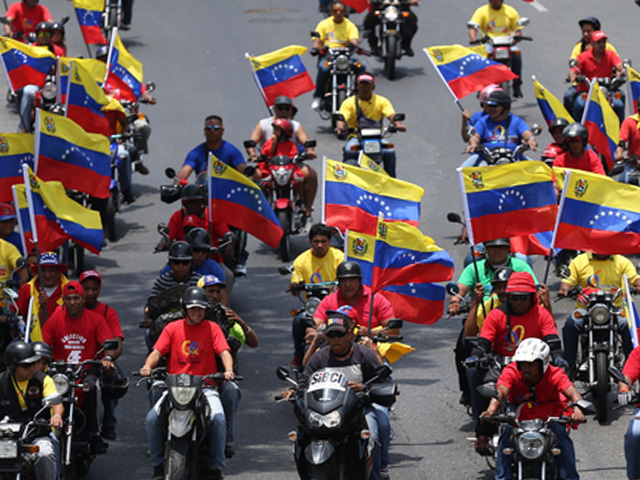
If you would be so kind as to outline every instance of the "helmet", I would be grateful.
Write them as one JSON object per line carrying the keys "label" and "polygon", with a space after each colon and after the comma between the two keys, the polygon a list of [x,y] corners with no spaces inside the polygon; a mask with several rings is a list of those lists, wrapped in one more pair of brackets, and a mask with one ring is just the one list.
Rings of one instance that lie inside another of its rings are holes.
{"label": "helmet", "polygon": [[210,302],[205,292],[202,288],[195,286],[187,288],[183,295],[182,302],[182,307],[186,310],[192,307],[197,307],[206,308],[210,306]]}
{"label": "helmet", "polygon": [[6,348],[4,356],[6,365],[13,366],[24,363],[32,363],[38,361],[41,357],[34,350],[33,346],[21,340],[10,343]]}
{"label": "helmet", "polygon": [[98,47],[95,54],[95,58],[106,57],[108,56],[108,52],[109,48],[107,45],[102,45]]}
{"label": "helmet", "polygon": [[564,151],[560,146],[554,144],[550,144],[545,150],[540,158],[544,161],[549,160],[553,161],[557,156],[565,152]]}
{"label": "helmet", "polygon": [[490,84],[482,89],[479,93],[479,98],[480,104],[483,104],[491,93],[494,91],[504,91],[503,89],[496,84]]}
{"label": "helmet", "polygon": [[337,279],[352,278],[362,278],[362,274],[360,265],[354,261],[345,261],[338,265],[337,269],[336,274]]}
{"label": "helmet", "polygon": [[569,125],[569,123],[567,119],[558,117],[559,118],[557,118],[551,122],[548,128],[549,132],[553,132],[551,131],[556,128],[560,128],[565,129],[563,128]]}
{"label": "helmet", "polygon": [[527,338],[520,343],[514,355],[513,360],[517,362],[533,362],[540,360],[542,364],[542,373],[546,372],[550,361],[550,348],[543,340],[536,338]]}
{"label": "helmet", "polygon": [[565,127],[563,131],[563,135],[566,142],[567,141],[572,138],[581,138],[583,141],[583,145],[587,145],[589,137],[588,131],[586,127],[580,123],[575,122]]}
{"label": "helmet", "polygon": [[291,138],[293,135],[293,127],[290,121],[286,119],[282,118],[278,118],[273,121],[272,126],[276,126],[282,129],[287,138]]}
{"label": "helmet", "polygon": [[116,372],[112,375],[104,375],[98,380],[103,394],[106,398],[113,399],[120,399],[127,393],[129,385],[129,377],[123,377],[120,370],[116,364]]}
{"label": "helmet", "polygon": [[486,241],[484,242],[484,246],[488,248],[488,247],[497,246],[497,247],[504,246],[510,247],[510,239],[508,238],[499,238],[494,240]]}
{"label": "helmet", "polygon": [[52,28],[52,24],[48,23],[49,22],[42,21],[37,24],[35,31],[36,33],[43,30],[50,32],[51,32]]}
{"label": "helmet", "polygon": [[169,260],[192,260],[192,247],[187,242],[183,241],[175,241],[171,243],[169,250]]}
{"label": "helmet", "polygon": [[591,24],[596,31],[601,29],[601,24],[598,18],[591,16],[582,19],[578,22],[580,27],[582,28],[586,23]]}
{"label": "helmet", "polygon": [[187,243],[194,249],[209,249],[211,246],[211,242],[209,233],[205,229],[201,228],[192,228],[188,233],[186,239]]}
{"label": "helmet", "polygon": [[187,184],[182,190],[181,194],[182,202],[197,200],[203,201],[203,191],[201,187],[197,185],[193,184]]}
{"label": "helmet", "polygon": [[64,25],[60,22],[55,21],[57,22],[52,23],[50,29],[53,31],[60,31],[64,37],[65,31]]}
{"label": "helmet", "polygon": [[51,361],[53,360],[53,356],[51,348],[49,345],[42,341],[36,341],[31,344],[35,353],[41,357],[46,358]]}
{"label": "helmet", "polygon": [[506,283],[511,275],[514,271],[511,267],[501,267],[495,271],[491,284],[493,285],[497,283]]}
{"label": "helmet", "polygon": [[511,103],[511,99],[509,95],[502,90],[495,90],[489,94],[484,102],[488,105],[499,105],[504,107],[505,109],[510,110]]}
{"label": "helmet", "polygon": [[275,99],[274,106],[283,105],[289,106],[293,106],[293,103],[291,98],[287,96],[281,95],[283,96],[279,96]]}

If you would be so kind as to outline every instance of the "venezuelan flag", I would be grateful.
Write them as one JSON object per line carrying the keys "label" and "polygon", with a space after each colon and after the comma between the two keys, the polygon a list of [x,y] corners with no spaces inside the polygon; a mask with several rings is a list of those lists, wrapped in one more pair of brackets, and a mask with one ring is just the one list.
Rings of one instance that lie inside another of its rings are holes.
{"label": "venezuelan flag", "polygon": [[498,238],[518,236],[552,230],[555,223],[557,208],[552,171],[547,165],[539,161],[523,161],[505,165],[481,167],[458,168],[459,177],[467,221],[469,240],[474,244]]}
{"label": "venezuelan flag", "polygon": [[533,78],[535,93],[538,104],[547,125],[549,125],[557,118],[564,118],[570,123],[574,122],[573,118],[565,108],[563,104],[541,84],[538,81],[534,76]]}
{"label": "venezuelan flag", "polygon": [[583,171],[572,170],[567,171],[558,214],[554,246],[558,248],[568,248],[602,254],[640,254],[640,189],[635,186],[616,182],[608,177]]}
{"label": "venezuelan flag", "polygon": [[107,93],[114,93],[117,98],[136,102],[142,93],[143,73],[142,63],[137,60],[127,51],[117,32],[112,37],[112,44],[110,50],[108,61],[109,68],[104,87]]}
{"label": "venezuelan flag", "polygon": [[273,248],[277,248],[279,242],[283,235],[283,230],[273,210],[260,188],[256,184],[233,168],[219,161],[216,157],[212,155],[209,188],[209,200],[211,212],[210,216],[220,222],[232,225],[249,233]]}
{"label": "venezuelan flag", "polygon": [[323,190],[324,202],[323,221],[327,224],[338,228],[343,231],[347,229],[374,235],[377,229],[378,219],[380,215],[386,220],[407,222],[416,226],[420,219],[420,203],[425,191],[421,187],[398,179],[325,158]]}
{"label": "venezuelan flag", "polygon": [[11,190],[11,185],[23,183],[23,176],[22,169],[24,164],[33,167],[34,153],[34,135],[25,133],[0,133],[0,202],[10,202],[13,200]]}
{"label": "venezuelan flag", "polygon": [[345,231],[345,257],[356,262],[360,265],[362,273],[362,283],[367,286],[372,286],[375,257],[376,243],[376,236],[349,230]]}
{"label": "venezuelan flag", "polygon": [[70,70],[72,61],[83,66],[90,74],[95,81],[97,85],[101,86],[103,82],[107,72],[105,63],[95,59],[87,58],[87,59],[68,57],[58,57],[58,67],[56,72],[57,92],[57,102],[59,103],[66,104],[66,97]]}
{"label": "venezuelan flag", "polygon": [[424,49],[427,56],[442,79],[458,99],[462,98],[490,84],[498,84],[518,77],[505,66],[487,58],[468,48],[458,44],[454,45],[429,47]]}
{"label": "venezuelan flag", "polygon": [[397,317],[409,322],[421,324],[432,324],[436,322],[443,316],[444,310],[445,289],[443,286],[433,283],[409,283],[402,285],[389,285],[384,287],[380,292],[393,306],[394,312]]}
{"label": "venezuelan flag", "polygon": [[106,45],[107,41],[104,36],[101,29],[102,17],[105,7],[105,0],[73,0],[73,6],[75,10],[83,37],[85,43],[89,45]]}
{"label": "venezuelan flag", "polygon": [[359,166],[364,169],[372,171],[384,175],[389,176],[387,172],[377,163],[368,156],[361,151],[360,153],[360,157],[358,161]]}
{"label": "venezuelan flag", "polygon": [[35,147],[36,165],[36,172],[44,181],[57,180],[62,181],[66,188],[78,190],[98,198],[107,198],[109,194],[109,188],[111,177],[111,164],[109,140],[103,135],[87,133],[72,120],[61,116],[37,110],[36,115]]}
{"label": "venezuelan flag", "polygon": [[636,103],[640,95],[640,73],[631,68],[630,66],[626,65],[627,75],[627,82],[628,80],[631,101],[627,100],[628,103],[632,106],[632,110],[637,113],[637,107]]}
{"label": "venezuelan flag", "polygon": [[614,161],[614,153],[617,147],[619,140],[620,120],[600,89],[598,82],[596,80],[591,89],[591,97],[588,103],[583,116],[582,122],[588,130],[589,134],[589,142],[592,147],[606,159],[607,172],[612,168]]}
{"label": "venezuelan flag", "polygon": [[314,84],[300,57],[308,50],[305,46],[291,45],[266,54],[254,57],[248,56],[257,82],[268,106],[273,105],[275,100],[278,96],[285,95],[293,98],[315,89]]}
{"label": "venezuelan flag", "polygon": [[90,72],[88,71],[79,63],[71,61],[71,73],[69,80],[66,108],[66,116],[74,121],[87,132],[100,134],[105,136],[109,136],[110,132],[109,122],[102,111],[103,107],[109,104],[109,100],[103,90],[94,80]]}
{"label": "venezuelan flag", "polygon": [[511,238],[511,251],[520,253],[524,255],[549,255],[551,251],[552,231],[545,231]]}
{"label": "venezuelan flag", "polygon": [[5,37],[0,37],[0,57],[6,73],[12,93],[29,84],[43,86],[47,76],[55,62],[55,56],[47,49],[42,47],[30,46],[18,41]]}

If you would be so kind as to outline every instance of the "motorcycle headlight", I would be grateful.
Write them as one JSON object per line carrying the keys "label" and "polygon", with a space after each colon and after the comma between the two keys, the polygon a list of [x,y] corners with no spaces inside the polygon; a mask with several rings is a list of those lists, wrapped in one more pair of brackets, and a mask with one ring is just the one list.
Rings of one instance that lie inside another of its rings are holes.
{"label": "motorcycle headlight", "polygon": [[311,411],[310,411],[308,415],[308,422],[311,427],[315,428],[319,428],[322,426],[323,422],[323,416],[315,412]]}
{"label": "motorcycle headlight", "polygon": [[386,9],[384,13],[384,17],[389,21],[391,22],[395,22],[397,20],[399,13],[398,9],[395,7],[391,6]]}
{"label": "motorcycle headlight", "polygon": [[310,426],[314,428],[319,428],[323,426],[330,429],[340,427],[341,417],[340,412],[336,411],[331,412],[326,415],[322,415],[315,412],[311,411],[308,416],[308,421]]}
{"label": "motorcycle headlight", "polygon": [[15,440],[2,440],[0,443],[0,459],[4,459],[17,458],[18,456],[18,442]]}
{"label": "motorcycle headlight", "polygon": [[316,312],[317,308],[321,302],[321,299],[317,297],[310,297],[305,303],[305,309],[306,313],[312,316]]}
{"label": "motorcycle headlight", "polygon": [[42,89],[41,93],[43,98],[48,101],[52,101],[55,100],[56,96],[56,86],[54,83],[50,82],[51,83],[46,83]]}
{"label": "motorcycle headlight", "polygon": [[336,58],[335,63],[335,68],[338,70],[343,71],[348,70],[350,63],[350,59],[345,55],[340,55]]}
{"label": "motorcycle headlight", "polygon": [[539,457],[543,454],[545,446],[545,438],[538,432],[525,432],[517,438],[517,450],[526,460],[533,460]]}
{"label": "motorcycle headlight", "polygon": [[609,309],[604,305],[596,305],[590,310],[590,315],[594,323],[598,325],[602,325],[607,323],[609,321],[610,315]]}
{"label": "motorcycle headlight", "polygon": [[180,405],[187,405],[193,398],[197,390],[197,387],[184,387],[176,386],[171,388],[171,394],[174,400]]}
{"label": "motorcycle headlight", "polygon": [[58,394],[65,395],[69,391],[70,387],[70,381],[65,375],[61,374],[55,374],[52,378],[56,388]]}
{"label": "motorcycle headlight", "polygon": [[293,170],[289,169],[281,168],[273,172],[274,179],[279,186],[283,186],[288,184],[292,174]]}

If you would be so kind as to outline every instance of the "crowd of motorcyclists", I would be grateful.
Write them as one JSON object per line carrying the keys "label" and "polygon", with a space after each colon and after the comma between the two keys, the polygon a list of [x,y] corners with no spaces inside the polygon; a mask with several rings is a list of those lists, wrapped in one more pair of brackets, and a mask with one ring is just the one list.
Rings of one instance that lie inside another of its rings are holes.
{"label": "crowd of motorcyclists", "polygon": [[[154,478],[222,478],[226,459],[236,456],[235,420],[242,393],[238,385],[241,345],[258,348],[258,334],[233,310],[231,293],[237,280],[250,272],[245,231],[209,218],[206,176],[211,155],[268,189],[272,163],[282,156],[294,160],[292,180],[300,220],[291,231],[308,235],[309,247],[292,262],[288,292],[302,300],[304,306],[292,314],[293,353],[288,371],[278,375],[295,385],[280,396],[294,404],[299,423],[295,437],[296,465],[301,478],[333,478],[321,468],[333,454],[319,439],[329,438],[343,452],[332,457],[354,478],[389,479],[393,470],[389,455],[392,430],[388,411],[395,399],[388,360],[378,347],[398,337],[401,327],[388,300],[365,285],[360,264],[344,259],[335,229],[312,219],[319,176],[307,161],[318,155],[303,126],[294,119],[297,109],[292,98],[282,94],[275,101],[269,117],[259,120],[244,145],[246,154],[225,139],[223,117],[215,113],[204,118],[204,142],[191,149],[172,180],[181,205],[159,230],[163,236],[154,251],[167,251],[167,261],[150,290],[141,320],[148,355],[137,373],[147,381],[149,405],[145,423]],[[566,425],[584,421],[584,412],[606,417],[603,389],[616,391],[619,405],[630,404],[640,372],[640,357],[622,309],[623,274],[633,288],[640,289],[640,275],[627,257],[599,252],[561,251],[556,271],[561,280],[558,296],[577,298],[576,309],[559,328],[553,315],[549,289],[535,277],[529,258],[516,256],[508,237],[485,241],[485,253],[463,269],[447,303],[448,315],[465,315],[454,352],[462,403],[476,424],[475,452],[494,459],[495,479],[509,479],[523,465],[537,461],[562,479],[577,479],[576,456]],[[109,451],[107,441],[117,440],[117,404],[130,382],[117,365],[125,340],[117,312],[98,300],[104,282],[98,270],[77,271],[78,282],[66,276],[67,264],[58,252],[24,252],[16,232],[15,206],[0,203],[0,285],[16,292],[14,311],[0,312],[0,324],[16,315],[31,328],[12,331],[13,340],[2,344],[5,370],[0,375],[0,418],[21,424],[22,442],[40,447],[25,469],[38,480],[56,479],[85,473],[92,459]],[[316,84],[311,109],[327,113],[337,137],[345,141],[342,161],[357,166],[366,152],[392,177],[396,177],[396,150],[384,136],[408,129],[388,98],[374,92],[377,80],[353,55],[386,56],[380,11],[393,1],[372,1],[363,21],[371,52],[361,49],[359,28],[348,17],[349,5],[338,1],[318,3],[328,16],[314,28],[310,54],[318,57]],[[615,79],[624,75],[623,64],[594,16],[578,21],[583,36],[574,48],[564,104],[576,121],[559,118],[548,126],[553,140],[541,156],[551,166],[609,174],[601,155],[589,146],[589,132],[580,121],[585,105],[585,83],[595,78]],[[532,160],[525,152],[538,150],[537,131],[511,112],[512,102],[523,96],[521,79],[509,86],[488,85],[479,92],[480,112],[463,111],[461,135],[469,155],[462,168]],[[6,11],[5,34],[26,40],[33,31],[36,45],[44,46],[57,56],[66,56],[63,22],[55,22],[39,0],[22,0]],[[490,0],[474,12],[467,26],[471,45],[499,35],[522,36],[517,10],[500,0]],[[118,148],[128,172],[120,174],[122,201],[132,203],[131,169],[148,174],[139,154],[148,152],[149,124],[115,114],[112,133],[137,132],[136,149]],[[624,96],[613,96],[610,101],[622,124],[616,160],[625,165],[619,181],[638,184],[639,114],[624,118]],[[611,365],[621,373],[603,387],[592,349],[593,324],[610,325]],[[325,432],[341,420],[337,408],[320,416],[312,410],[313,402],[342,391],[345,408],[358,404],[351,424],[343,425],[344,443]],[[551,446],[535,458],[522,449],[517,437],[536,419],[543,421]],[[417,30],[416,0],[403,0],[396,3],[404,20],[398,55],[414,56],[411,41]],[[640,465],[635,455],[640,439],[634,416],[624,441],[629,480],[640,478]],[[39,87],[29,85],[18,93],[21,131],[32,132],[33,98]],[[587,390],[597,403],[594,411],[573,383],[580,380],[599,385]],[[514,40],[510,69],[522,75],[522,55]],[[335,78],[343,55],[350,75],[347,89]],[[61,427],[75,423],[72,414],[83,416],[78,433]],[[94,58],[106,62],[108,47],[100,46]],[[607,309],[600,322],[595,306]],[[66,375],[66,389],[55,378]],[[140,98],[156,102],[145,90]],[[366,147],[373,137],[378,150]]]}

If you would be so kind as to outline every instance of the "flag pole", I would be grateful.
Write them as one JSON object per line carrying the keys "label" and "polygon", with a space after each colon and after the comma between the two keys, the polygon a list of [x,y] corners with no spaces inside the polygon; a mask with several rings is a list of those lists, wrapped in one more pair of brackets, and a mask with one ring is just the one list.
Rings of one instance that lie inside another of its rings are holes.
{"label": "flag pole", "polygon": [[34,300],[33,295],[29,300],[27,316],[27,320],[25,328],[25,337],[24,341],[27,343],[31,343],[31,330],[33,323],[32,319],[33,313],[33,306]]}
{"label": "flag pole", "polygon": [[458,106],[462,113],[465,110],[461,103],[449,85],[431,57],[429,53],[427,48],[422,49],[436,71],[449,92],[454,99],[454,103]]}
{"label": "flag pole", "polygon": [[634,115],[635,111],[632,92],[631,85],[629,69],[629,65],[626,63],[624,63],[625,72],[626,74],[627,100],[627,104],[629,112],[629,115]]}
{"label": "flag pole", "polygon": [[212,189],[213,185],[212,180],[212,168],[213,156],[212,152],[209,152],[208,159],[208,164],[207,168],[208,174],[208,181],[207,179],[208,187],[207,204],[206,208],[208,209],[208,232],[210,236],[210,239],[213,239],[212,216],[213,218],[211,205],[212,203]]}
{"label": "flag pole", "polygon": [[249,62],[254,79],[254,80],[259,91],[270,115],[274,115],[270,108],[267,98],[261,86],[255,70],[253,64],[251,60],[251,57],[248,52],[245,52],[245,57]]}
{"label": "flag pole", "polygon": [[565,170],[565,177],[557,215],[550,246],[550,252],[545,271],[543,282],[546,285],[550,269],[550,265],[553,257],[553,252],[555,248],[556,239],[560,221],[566,197],[566,192],[568,184],[570,180],[571,174],[571,170]]}
{"label": "flag pole", "polygon": [[326,163],[327,157],[323,156],[322,179],[322,203],[321,222],[325,225],[326,213]]}
{"label": "flag pole", "polygon": [[583,113],[580,123],[584,124],[588,111],[591,101],[592,91],[597,80],[595,79],[591,82],[590,83],[590,87],[588,93],[587,99]]}
{"label": "flag pole", "polygon": [[109,40],[109,46],[107,59],[106,66],[106,70],[104,80],[102,84],[102,88],[105,85],[110,72],[110,65],[115,42],[115,38],[117,34],[117,27],[113,27],[112,30],[111,36]]}
{"label": "flag pole", "polygon": [[29,253],[27,249],[27,245],[24,233],[25,231],[20,213],[19,202],[18,195],[16,191],[15,185],[12,185],[12,191],[13,195],[16,214],[17,219],[20,230],[20,236],[24,254],[25,258],[27,257]]}

